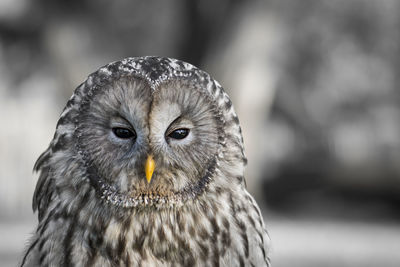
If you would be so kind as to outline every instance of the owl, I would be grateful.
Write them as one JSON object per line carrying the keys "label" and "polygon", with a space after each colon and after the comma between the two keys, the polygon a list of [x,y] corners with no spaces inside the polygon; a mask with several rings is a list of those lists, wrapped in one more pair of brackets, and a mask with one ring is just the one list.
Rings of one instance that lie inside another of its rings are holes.
{"label": "owl", "polygon": [[77,88],[64,109],[57,124],[55,135],[48,148],[37,160],[34,169],[40,173],[33,199],[33,210],[38,212],[38,225],[20,266],[269,266],[268,248],[269,240],[258,205],[246,189],[243,173],[246,161],[239,121],[228,96],[220,85],[206,73],[187,63],[175,59],[159,57],[135,57],[111,63],[94,72]]}

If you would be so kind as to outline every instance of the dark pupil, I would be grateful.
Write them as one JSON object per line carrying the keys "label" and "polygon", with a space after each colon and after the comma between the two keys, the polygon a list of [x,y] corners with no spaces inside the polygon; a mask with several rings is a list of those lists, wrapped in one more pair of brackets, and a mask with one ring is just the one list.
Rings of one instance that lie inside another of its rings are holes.
{"label": "dark pupil", "polygon": [[178,139],[182,139],[186,137],[189,133],[189,129],[178,129],[172,132],[168,135],[171,138]]}
{"label": "dark pupil", "polygon": [[119,138],[126,139],[135,137],[135,133],[128,129],[124,128],[113,128],[112,130],[115,135]]}

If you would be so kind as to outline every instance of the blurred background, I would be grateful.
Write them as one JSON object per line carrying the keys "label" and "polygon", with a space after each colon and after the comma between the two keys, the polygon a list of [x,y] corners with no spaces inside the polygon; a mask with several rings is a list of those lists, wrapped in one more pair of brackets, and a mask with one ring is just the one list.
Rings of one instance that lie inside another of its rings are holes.
{"label": "blurred background", "polygon": [[177,58],[191,63],[205,70],[221,83],[231,97],[241,122],[249,164],[246,171],[248,189],[256,198],[262,209],[272,241],[271,261],[275,267],[294,266],[400,266],[400,89],[400,0],[367,1],[361,0],[284,0],[250,1],[228,0],[176,1],[36,0],[0,0],[0,266],[16,266],[38,219],[31,209],[31,201],[37,177],[32,171],[34,162],[51,140],[58,117],[75,87],[100,66],[130,56],[157,55]]}

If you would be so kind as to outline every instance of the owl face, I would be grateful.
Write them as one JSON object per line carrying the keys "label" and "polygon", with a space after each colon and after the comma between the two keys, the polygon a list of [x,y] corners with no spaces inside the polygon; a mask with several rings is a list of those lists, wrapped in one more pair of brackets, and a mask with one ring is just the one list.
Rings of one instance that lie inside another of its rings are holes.
{"label": "owl face", "polygon": [[77,142],[76,148],[82,156],[90,180],[100,193],[111,202],[126,206],[182,204],[188,199],[195,197],[202,192],[215,168],[217,154],[223,134],[221,128],[221,116],[216,104],[205,89],[189,79],[179,78],[169,79],[152,88],[144,78],[131,76],[123,77],[93,88],[81,105],[75,133]]}

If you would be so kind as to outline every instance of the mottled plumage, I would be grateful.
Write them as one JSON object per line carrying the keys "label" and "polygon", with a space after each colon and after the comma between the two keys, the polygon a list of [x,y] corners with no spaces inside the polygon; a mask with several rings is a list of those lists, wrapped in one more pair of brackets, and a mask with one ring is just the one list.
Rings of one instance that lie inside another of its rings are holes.
{"label": "mottled plumage", "polygon": [[106,65],[88,77],[86,81],[78,87],[66,106],[58,122],[55,135],[49,147],[39,158],[34,168],[40,173],[33,200],[33,209],[38,211],[39,224],[21,264],[23,266],[262,266],[268,266],[268,239],[260,210],[251,195],[246,191],[243,174],[246,161],[238,118],[227,95],[219,84],[206,73],[189,64],[174,59],[154,57],[142,57],[126,59]]}

